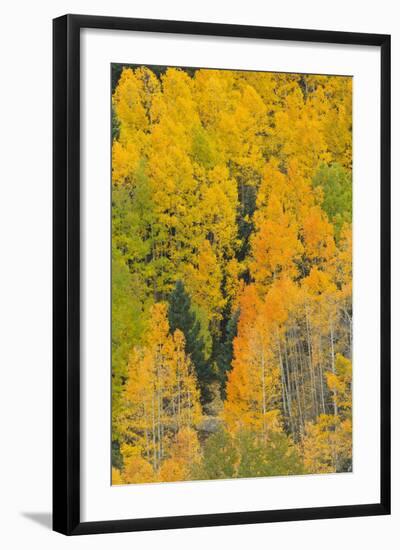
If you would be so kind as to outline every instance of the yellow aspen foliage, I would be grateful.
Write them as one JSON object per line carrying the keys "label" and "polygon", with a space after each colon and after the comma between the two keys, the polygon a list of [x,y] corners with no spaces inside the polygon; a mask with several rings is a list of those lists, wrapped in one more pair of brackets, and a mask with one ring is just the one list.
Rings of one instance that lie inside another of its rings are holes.
{"label": "yellow aspen foliage", "polygon": [[172,353],[168,363],[171,371],[170,388],[172,400],[169,412],[172,414],[177,429],[179,430],[185,427],[192,426],[196,426],[201,422],[202,414],[199,399],[199,391],[197,385],[197,381],[195,377],[190,359],[185,353],[185,339],[183,333],[177,329],[172,336]]}
{"label": "yellow aspen foliage", "polygon": [[257,195],[256,202],[257,209],[254,215],[255,221],[261,221],[265,216],[265,209],[267,208],[272,189],[278,198],[283,198],[285,195],[285,190],[287,187],[287,177],[279,168],[279,162],[276,158],[272,158],[264,167],[261,181]]}
{"label": "yellow aspen foliage", "polygon": [[186,278],[187,286],[193,298],[194,302],[206,312],[208,319],[215,327],[220,319],[222,310],[225,304],[225,300],[221,293],[222,273],[217,258],[209,241],[205,239],[200,247],[195,266],[188,264],[186,271]]}
{"label": "yellow aspen foliage", "polygon": [[193,98],[193,81],[183,70],[175,68],[169,68],[161,79],[162,83],[163,97],[168,115],[186,134],[190,133],[192,126],[200,122],[196,103]]}
{"label": "yellow aspen foliage", "polygon": [[302,286],[306,291],[307,295],[311,297],[315,297],[320,301],[325,299],[327,292],[333,293],[337,292],[337,288],[331,279],[328,273],[317,268],[318,267],[313,267],[311,270],[309,275],[302,280]]}
{"label": "yellow aspen foliage", "polygon": [[344,297],[351,300],[352,290],[352,228],[349,224],[345,224],[342,229],[341,236],[336,252],[336,261],[332,267],[333,275],[334,276],[338,286],[341,290]]}
{"label": "yellow aspen foliage", "polygon": [[350,413],[351,416],[352,396],[352,365],[350,360],[338,353],[335,360],[335,372],[326,372],[327,384],[329,389],[334,395],[333,397],[340,415],[347,417]]}
{"label": "yellow aspen foliage", "polygon": [[156,480],[153,469],[150,463],[144,459],[139,455],[135,453],[129,453],[128,449],[123,453],[124,459],[124,468],[122,478],[124,483],[130,484],[131,483],[147,483],[152,482]]}
{"label": "yellow aspen foliage", "polygon": [[263,73],[248,71],[238,71],[236,81],[238,85],[246,85],[254,89],[265,104],[265,108],[270,119],[278,108],[279,98],[277,91],[278,87],[277,80],[277,75],[273,73]]}
{"label": "yellow aspen foliage", "polygon": [[309,423],[306,428],[306,434],[303,445],[304,451],[304,464],[307,473],[331,473],[341,471],[351,471],[352,434],[351,421],[349,420],[342,421],[337,417],[333,415],[322,414],[315,424]]}
{"label": "yellow aspen foliage", "polygon": [[249,165],[252,169],[258,169],[262,167],[264,163],[262,155],[262,137],[268,125],[268,113],[264,103],[254,88],[250,86],[245,86],[242,90],[242,97],[233,116],[235,124],[240,137],[239,154],[234,161],[243,166]]}
{"label": "yellow aspen foliage", "polygon": [[[330,346],[332,345],[333,332],[338,323],[338,316],[343,305],[343,296],[335,284],[328,272],[313,267],[307,277],[303,279],[302,283],[303,299],[306,312],[310,317],[308,320],[310,331],[315,330],[316,337],[319,338],[324,334],[329,334]],[[335,360],[331,350],[330,364]]]}
{"label": "yellow aspen foliage", "polygon": [[286,102],[285,109],[275,114],[275,124],[274,133],[276,137],[279,136],[279,142],[281,146],[280,159],[286,163],[295,157],[298,162],[303,176],[307,178],[311,177],[321,162],[329,162],[331,159],[320,123],[317,114],[309,102],[304,102],[304,98],[301,91],[298,87],[295,91],[287,97]]}
{"label": "yellow aspen foliage", "polygon": [[138,168],[140,159],[140,151],[135,143],[128,142],[125,146],[119,141],[114,141],[112,149],[112,164],[113,168],[112,177],[114,183],[133,182],[135,173]]}
{"label": "yellow aspen foliage", "polygon": [[206,177],[207,181],[202,190],[202,202],[204,205],[204,215],[203,219],[204,227],[216,253],[219,259],[223,257],[228,258],[233,257],[237,242],[237,231],[236,218],[238,205],[237,186],[236,181],[229,177],[229,170],[224,166],[218,165],[208,172]]}
{"label": "yellow aspen foliage", "polygon": [[216,70],[200,70],[196,72],[194,79],[194,96],[197,105],[200,118],[202,123],[209,131],[215,129],[223,113],[231,113],[237,100],[240,96],[239,92],[234,88],[235,76],[232,71],[223,72]]}
{"label": "yellow aspen foliage", "polygon": [[323,77],[324,102],[325,108],[322,112],[321,118],[324,129],[325,138],[333,161],[338,162],[346,168],[351,168],[352,164],[352,78],[332,79],[327,77]]}
{"label": "yellow aspen foliage", "polygon": [[302,171],[300,161],[296,158],[288,160],[287,167],[287,184],[284,191],[285,208],[288,208],[295,216],[298,221],[301,222],[307,210],[315,204],[319,204],[322,196],[315,190],[312,187],[310,179],[305,176]]}
{"label": "yellow aspen foliage", "polygon": [[141,67],[134,71],[129,68],[123,69],[116,89],[113,96],[113,109],[118,122],[118,139],[114,141],[112,154],[113,182],[118,183],[130,180],[137,166],[142,152],[145,146],[148,130],[152,123],[152,104],[154,100],[160,93],[160,83],[151,70]]}
{"label": "yellow aspen foliage", "polygon": [[256,170],[261,170],[264,164],[264,160],[262,154],[262,135],[266,130],[268,119],[268,115],[266,107],[264,103],[255,90],[249,86],[245,86],[241,92],[240,98],[236,103],[235,109],[231,112],[223,111],[216,126],[215,132],[217,147],[221,151],[224,158],[232,159],[237,168],[235,172],[236,175],[240,174],[241,170],[247,169],[253,172]]}
{"label": "yellow aspen foliage", "polygon": [[137,463],[143,465],[139,458],[149,463],[152,473],[157,471],[166,453],[169,438],[183,427],[198,425],[201,420],[201,411],[197,382],[193,373],[190,360],[185,353],[184,346],[185,342],[183,334],[177,329],[173,335],[169,335],[169,328],[166,305],[159,303],[152,306],[150,326],[147,339],[143,347],[134,348],[130,358],[127,383],[124,389],[124,413],[121,417],[120,430],[124,437],[127,457],[134,456]]}
{"label": "yellow aspen foliage", "polygon": [[114,467],[112,467],[112,485],[117,485],[122,484],[124,483],[120,470]]}
{"label": "yellow aspen foliage", "polygon": [[303,444],[304,452],[304,462],[306,470],[312,473],[346,471],[351,470],[352,440],[352,416],[351,412],[352,402],[352,368],[351,361],[340,354],[336,354],[334,371],[326,373],[327,385],[332,394],[335,407],[335,414],[321,414],[314,424],[308,424]]}
{"label": "yellow aspen foliage", "polygon": [[167,458],[162,462],[158,476],[159,481],[165,482],[169,482],[184,481],[190,479],[190,469],[188,464],[178,458]]}
{"label": "yellow aspen foliage", "polygon": [[113,105],[120,124],[119,131],[119,140],[123,142],[127,142],[132,140],[138,132],[144,132],[149,129],[154,120],[152,113],[152,107],[155,99],[159,97],[161,90],[159,81],[150,69],[143,67],[139,67],[134,71],[128,67],[122,70],[118,85],[113,96]]}
{"label": "yellow aspen foliage", "polygon": [[176,435],[172,442],[169,451],[169,457],[162,463],[159,474],[160,481],[180,481],[190,479],[192,468],[201,461],[201,450],[196,431],[188,427],[183,427]]}
{"label": "yellow aspen foliage", "polygon": [[180,430],[177,434],[174,442],[170,452],[172,457],[179,458],[189,464],[194,463],[198,461],[200,457],[200,447],[196,431],[190,427],[186,426]]}

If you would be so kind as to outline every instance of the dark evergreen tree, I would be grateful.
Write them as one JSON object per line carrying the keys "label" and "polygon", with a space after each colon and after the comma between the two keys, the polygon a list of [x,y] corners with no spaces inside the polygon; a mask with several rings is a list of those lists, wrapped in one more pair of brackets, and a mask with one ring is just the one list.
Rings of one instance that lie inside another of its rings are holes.
{"label": "dark evergreen tree", "polygon": [[192,308],[190,296],[186,291],[183,282],[179,280],[169,298],[169,304],[168,317],[171,334],[177,329],[182,331],[185,337],[185,351],[190,357],[195,368],[201,393],[201,400],[204,405],[210,398],[208,389],[208,385],[212,377],[210,367],[205,358],[204,351],[205,346],[204,341],[201,335],[201,326]]}
{"label": "dark evergreen tree", "polygon": [[236,309],[226,323],[225,336],[221,343],[219,341],[216,360],[218,366],[218,370],[221,387],[221,397],[225,399],[226,376],[228,371],[232,368],[233,350],[233,341],[237,334],[237,327],[240,310]]}
{"label": "dark evergreen tree", "polygon": [[239,249],[236,254],[238,260],[243,261],[248,255],[250,251],[250,236],[254,230],[253,216],[256,206],[257,186],[255,181],[248,182],[248,175],[244,175],[238,178],[238,189],[239,207],[237,219],[238,234],[241,244]]}

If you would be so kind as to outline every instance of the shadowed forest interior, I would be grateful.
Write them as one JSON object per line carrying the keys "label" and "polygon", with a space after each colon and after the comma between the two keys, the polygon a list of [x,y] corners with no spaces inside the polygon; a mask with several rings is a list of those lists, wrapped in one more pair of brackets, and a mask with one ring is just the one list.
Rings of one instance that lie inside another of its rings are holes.
{"label": "shadowed forest interior", "polygon": [[121,484],[341,472],[350,472],[352,465],[352,77],[112,64],[112,484]]}

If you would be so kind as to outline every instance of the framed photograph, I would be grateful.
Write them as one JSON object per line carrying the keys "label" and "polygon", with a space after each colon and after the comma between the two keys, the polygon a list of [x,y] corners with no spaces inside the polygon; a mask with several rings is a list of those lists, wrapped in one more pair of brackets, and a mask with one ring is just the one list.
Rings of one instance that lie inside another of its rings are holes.
{"label": "framed photograph", "polygon": [[390,514],[390,37],[385,35],[74,15],[54,19],[54,530],[68,535]]}

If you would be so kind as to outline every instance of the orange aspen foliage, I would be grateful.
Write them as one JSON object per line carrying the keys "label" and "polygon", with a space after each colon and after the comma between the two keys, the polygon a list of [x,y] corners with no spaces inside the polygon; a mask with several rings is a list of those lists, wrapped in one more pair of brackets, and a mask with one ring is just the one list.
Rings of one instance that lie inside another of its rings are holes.
{"label": "orange aspen foliage", "polygon": [[234,341],[234,355],[232,371],[228,374],[227,391],[227,397],[224,408],[223,417],[230,430],[235,431],[243,427],[251,428],[267,437],[268,430],[275,427],[276,421],[279,386],[279,369],[274,365],[271,349],[271,338],[268,320],[265,314],[265,304],[258,296],[255,288],[252,284],[245,290],[241,299],[241,313],[238,328],[238,335]]}
{"label": "orange aspen foliage", "polygon": [[261,285],[268,285],[274,278],[284,275],[291,277],[295,277],[297,273],[297,267],[296,263],[300,258],[303,251],[303,246],[298,237],[298,227],[289,213],[284,211],[282,204],[276,196],[272,193],[269,198],[268,205],[265,211],[265,217],[258,221],[257,231],[252,240],[253,260],[250,265],[250,268],[255,281]]}

